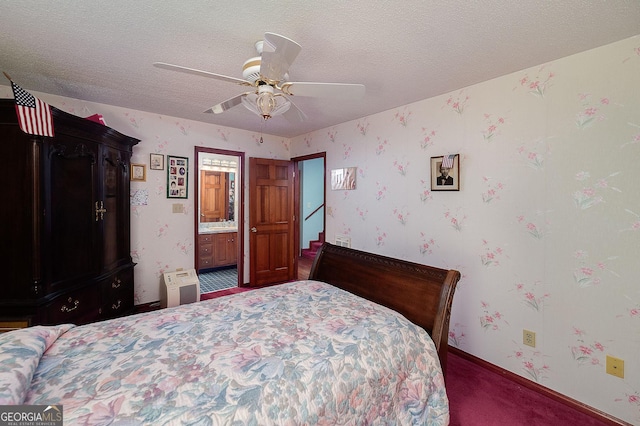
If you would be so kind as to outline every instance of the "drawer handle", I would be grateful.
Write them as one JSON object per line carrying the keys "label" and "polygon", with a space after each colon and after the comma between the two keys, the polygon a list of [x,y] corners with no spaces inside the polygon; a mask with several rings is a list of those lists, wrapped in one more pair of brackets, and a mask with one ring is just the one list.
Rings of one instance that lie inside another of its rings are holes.
{"label": "drawer handle", "polygon": [[112,288],[114,289],[118,289],[121,285],[121,280],[117,278],[112,283]]}
{"label": "drawer handle", "polygon": [[121,306],[121,300],[118,300],[117,303],[112,304],[112,310],[118,310]]}
{"label": "drawer handle", "polygon": [[71,296],[68,300],[68,303],[72,303],[73,302],[74,307],[69,308],[65,305],[64,304],[61,308],[61,312],[71,312],[77,309],[79,305],[79,300],[76,299],[74,302]]}

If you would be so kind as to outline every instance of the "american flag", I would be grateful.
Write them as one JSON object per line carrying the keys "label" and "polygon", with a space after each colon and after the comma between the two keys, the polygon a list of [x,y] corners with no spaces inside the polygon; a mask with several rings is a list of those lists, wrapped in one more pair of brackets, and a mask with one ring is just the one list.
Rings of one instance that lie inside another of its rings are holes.
{"label": "american flag", "polygon": [[36,135],[53,137],[54,135],[52,115],[50,106],[11,81],[16,107],[19,125],[21,129],[26,133]]}
{"label": "american flag", "polygon": [[452,154],[454,155],[447,155],[443,157],[442,164],[442,168],[453,168],[453,166],[454,158],[455,158],[457,154]]}

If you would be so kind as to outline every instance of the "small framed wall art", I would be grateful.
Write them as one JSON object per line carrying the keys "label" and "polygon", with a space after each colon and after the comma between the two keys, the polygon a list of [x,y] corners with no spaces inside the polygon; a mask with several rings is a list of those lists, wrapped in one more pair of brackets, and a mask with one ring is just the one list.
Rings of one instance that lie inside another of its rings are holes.
{"label": "small framed wall art", "polygon": [[167,198],[188,198],[188,158],[167,155]]}
{"label": "small framed wall art", "polygon": [[146,165],[142,164],[132,163],[130,165],[130,180],[133,181],[142,181],[142,182],[146,181]]}
{"label": "small framed wall art", "polygon": [[163,154],[151,153],[150,156],[150,169],[153,170],[164,170],[164,156]]}
{"label": "small framed wall art", "polygon": [[454,154],[437,157],[431,157],[431,191],[459,191],[460,187],[459,174],[460,176],[459,155],[457,154]]}
{"label": "small framed wall art", "polygon": [[356,179],[357,167],[348,167],[350,168],[336,169],[331,170],[331,190],[352,190],[356,189]]}

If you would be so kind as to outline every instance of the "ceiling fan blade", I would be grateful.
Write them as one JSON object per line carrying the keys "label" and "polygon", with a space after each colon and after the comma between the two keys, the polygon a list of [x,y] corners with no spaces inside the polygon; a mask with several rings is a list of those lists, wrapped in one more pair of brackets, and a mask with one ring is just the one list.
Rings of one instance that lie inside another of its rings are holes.
{"label": "ceiling fan blade", "polygon": [[286,94],[295,96],[314,97],[327,97],[343,99],[354,99],[363,97],[365,93],[365,86],[361,84],[331,83],[305,82],[287,82],[282,85],[281,90]]}
{"label": "ceiling fan blade", "polygon": [[253,92],[247,92],[224,101],[203,112],[210,113],[219,114],[236,106],[242,104],[242,98]]}
{"label": "ceiling fan blade", "polygon": [[264,41],[262,50],[260,74],[266,79],[278,82],[283,80],[291,65],[301,50],[301,46],[293,40],[277,34],[267,32],[264,36]]}
{"label": "ceiling fan blade", "polygon": [[252,86],[252,84],[245,80],[233,77],[223,75],[201,70],[166,63],[160,62],[155,62],[152,64],[156,67],[173,71],[177,71],[205,77],[212,78],[220,80],[234,83],[247,86]]}
{"label": "ceiling fan blade", "polygon": [[282,114],[285,119],[291,123],[299,123],[305,121],[307,118],[306,114],[301,110],[289,99],[288,100],[291,104],[288,110]]}

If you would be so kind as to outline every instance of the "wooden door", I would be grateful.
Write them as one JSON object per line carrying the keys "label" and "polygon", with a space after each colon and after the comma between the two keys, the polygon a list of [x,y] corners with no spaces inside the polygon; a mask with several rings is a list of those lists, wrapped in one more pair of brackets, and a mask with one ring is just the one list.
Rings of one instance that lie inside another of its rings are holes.
{"label": "wooden door", "polygon": [[227,219],[228,202],[229,198],[228,193],[228,187],[226,179],[227,174],[222,172],[212,171],[201,171],[201,181],[200,210],[201,218],[200,222],[215,222]]}
{"label": "wooden door", "polygon": [[295,278],[294,231],[295,222],[294,215],[294,163],[289,161],[254,158],[250,158],[249,172],[250,186],[250,196],[249,200],[250,212],[249,222],[250,232],[250,285],[254,286],[291,280]]}

